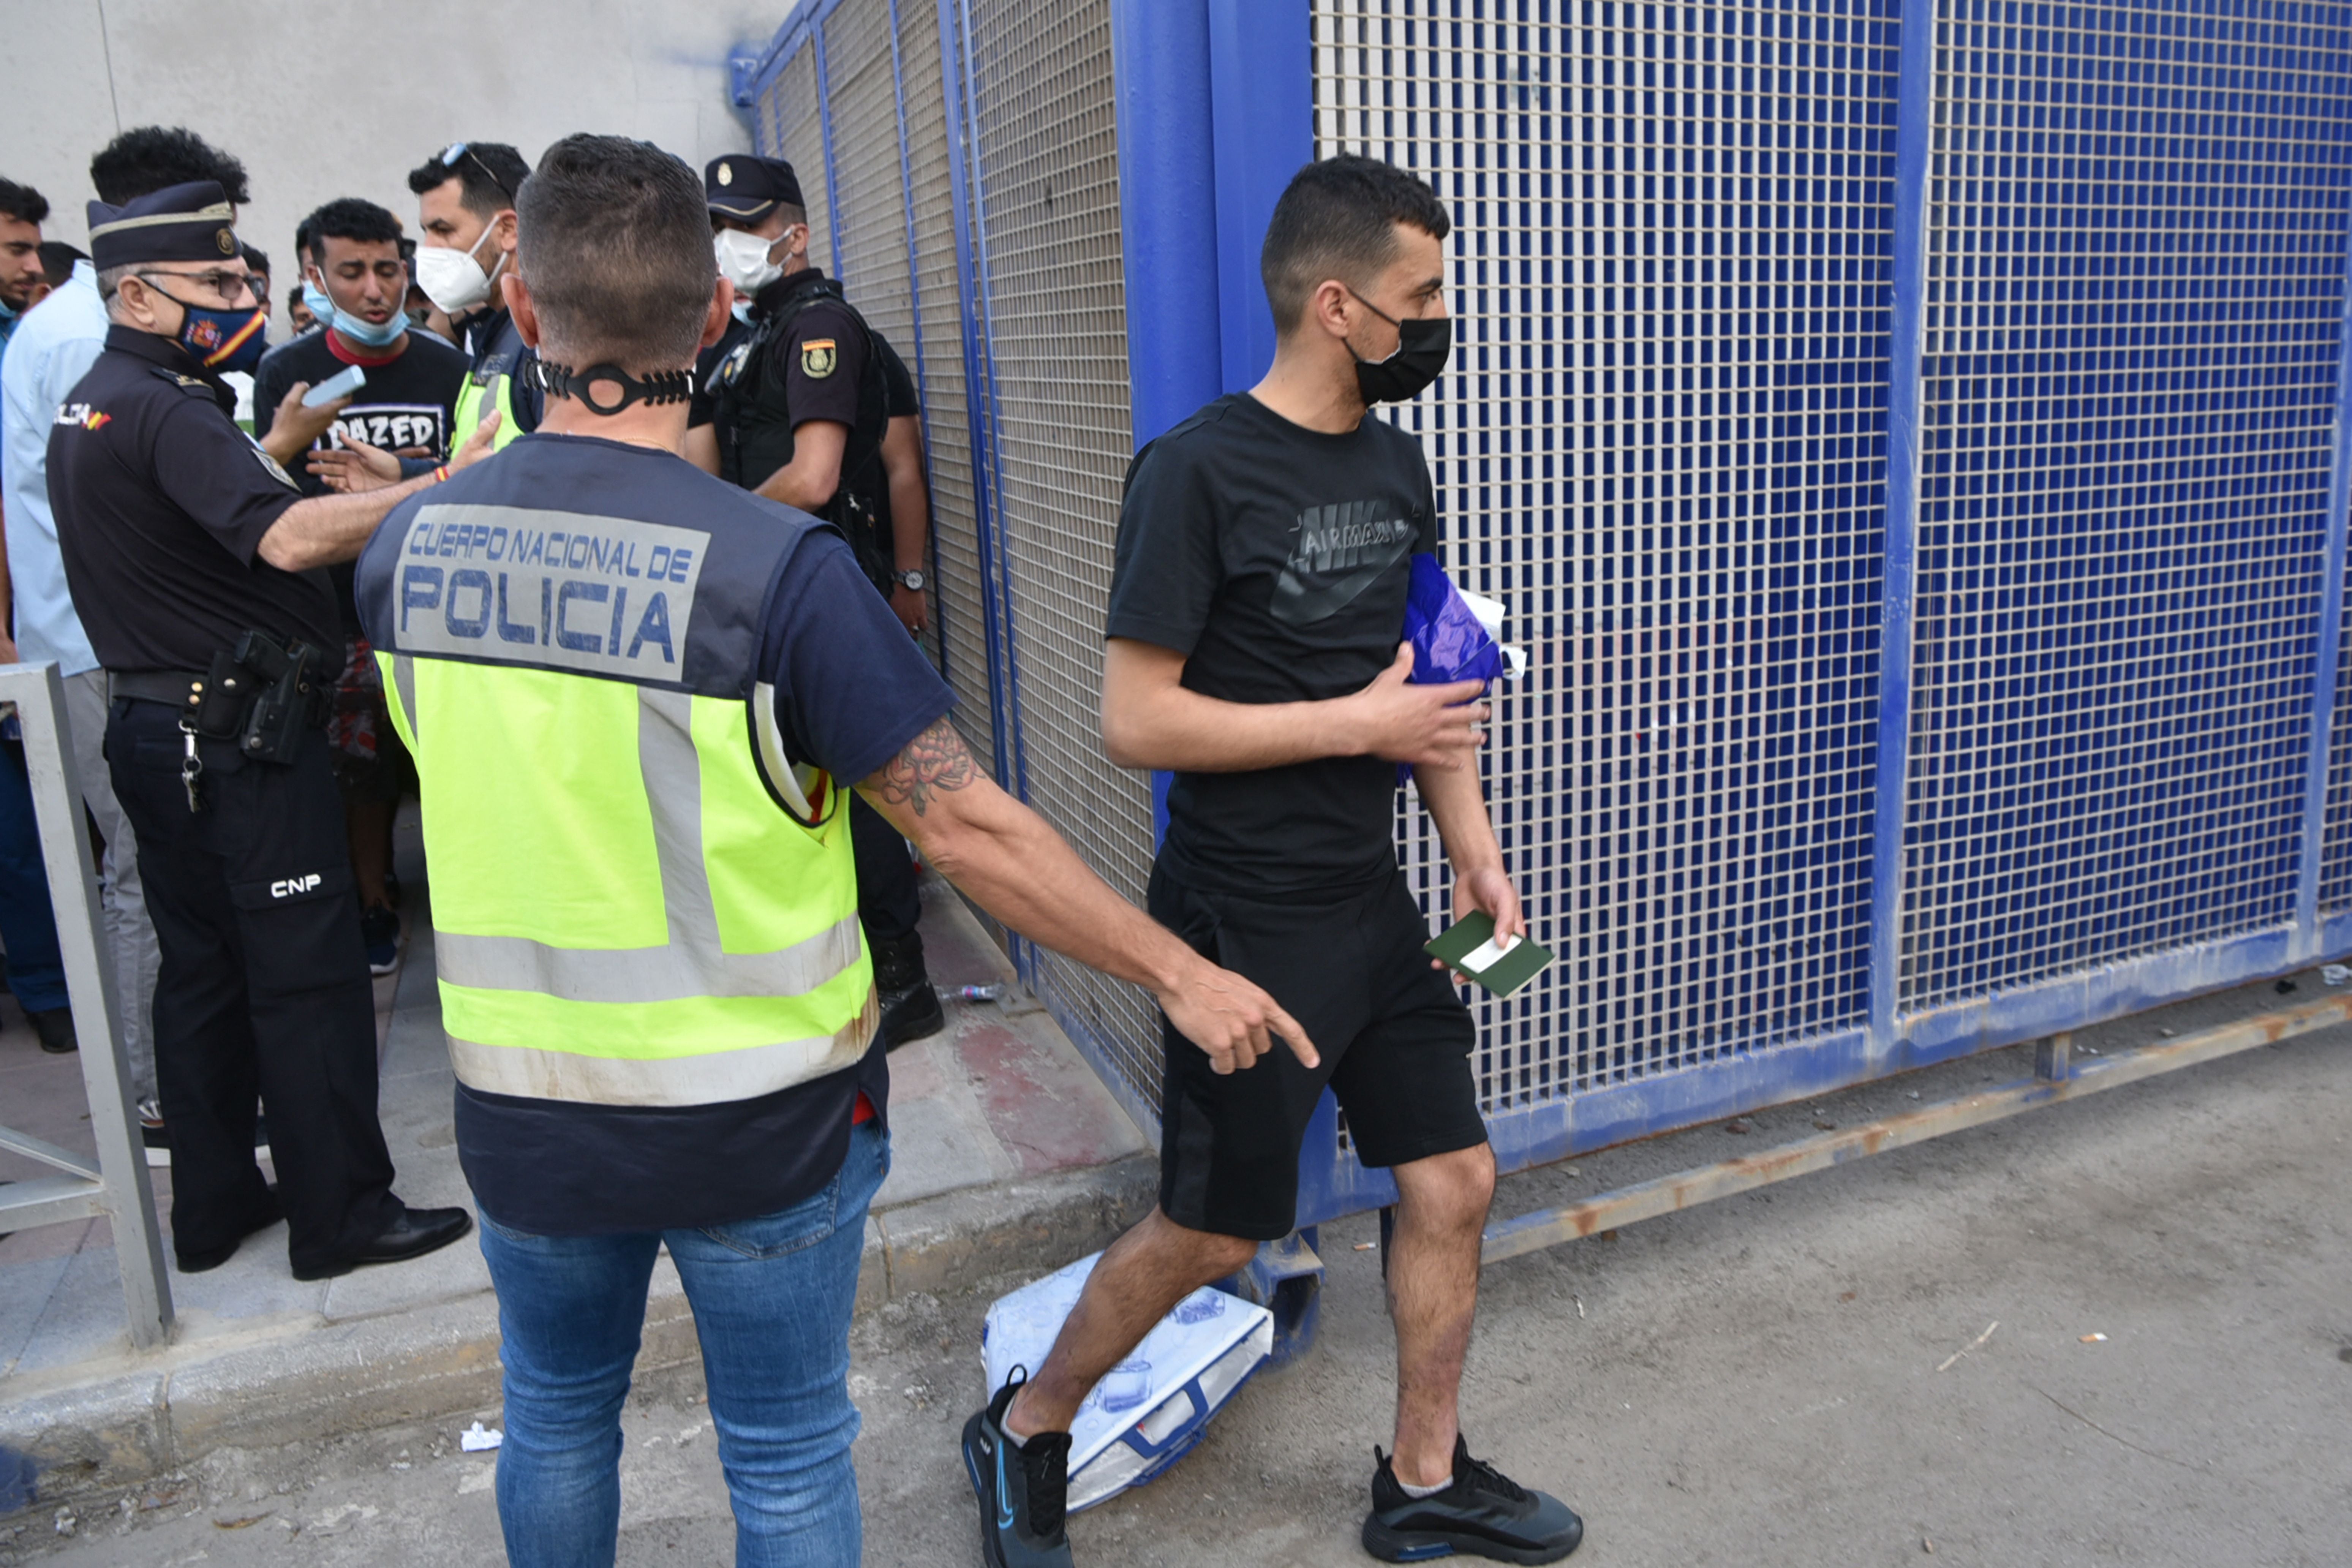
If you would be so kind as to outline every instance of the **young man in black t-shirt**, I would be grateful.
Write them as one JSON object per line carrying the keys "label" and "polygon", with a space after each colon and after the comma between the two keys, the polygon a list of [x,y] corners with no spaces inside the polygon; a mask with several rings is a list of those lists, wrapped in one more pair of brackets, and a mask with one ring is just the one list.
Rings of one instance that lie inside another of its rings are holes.
{"label": "young man in black t-shirt", "polygon": [[1276,206],[1261,263],[1280,340],[1272,369],[1250,393],[1221,398],[1147,447],[1129,469],[1109,605],[1102,721],[1106,749],[1118,764],[1174,770],[1167,834],[1150,884],[1150,911],[1203,954],[1261,984],[1300,1021],[1318,1050],[1220,1064],[1166,1032],[1160,1206],[1103,1255],[1049,1357],[1027,1383],[1008,1383],[967,1426],[964,1445],[990,1563],[1041,1568],[1071,1561],[1062,1524],[1071,1422],[1092,1388],[1190,1291],[1234,1272],[1294,1226],[1300,1142],[1323,1088],[1335,1091],[1364,1164],[1392,1170],[1401,1195],[1387,1277],[1399,1347],[1395,1455],[1377,1458],[1363,1544],[1391,1562],[1464,1552],[1536,1563],[1565,1557],[1581,1539],[1581,1521],[1558,1500],[1517,1487],[1467,1454],[1455,1413],[1495,1169],[1471,1076],[1472,1020],[1447,976],[1422,952],[1427,928],[1393,850],[1394,764],[1409,762],[1454,866],[1455,914],[1486,911],[1502,938],[1524,932],[1520,904],[1488,820],[1476,766],[1485,710],[1477,683],[1415,687],[1402,628],[1412,557],[1436,545],[1435,497],[1419,445],[1367,407],[1413,396],[1443,369],[1451,338],[1442,297],[1447,214],[1427,184],[1386,164],[1344,156],[1303,168]]}
{"label": "young man in black t-shirt", "polygon": [[[315,443],[314,450],[362,446],[398,457],[443,461],[450,454],[455,406],[469,364],[464,353],[409,327],[405,308],[409,274],[400,250],[400,224],[391,212],[363,199],[344,198],[324,205],[304,220],[301,267],[332,308],[330,321],[266,355],[256,373],[256,437],[267,437],[287,393],[299,384],[317,385],[356,364],[367,378]],[[350,847],[371,971],[385,974],[396,965],[400,927],[390,877],[390,836],[409,765],[386,712],[376,666],[361,637],[352,596],[352,565],[347,562],[330,568],[341,616],[344,655],[330,734],[336,773],[344,794]],[[306,496],[331,493],[327,482],[309,466],[288,463]]]}

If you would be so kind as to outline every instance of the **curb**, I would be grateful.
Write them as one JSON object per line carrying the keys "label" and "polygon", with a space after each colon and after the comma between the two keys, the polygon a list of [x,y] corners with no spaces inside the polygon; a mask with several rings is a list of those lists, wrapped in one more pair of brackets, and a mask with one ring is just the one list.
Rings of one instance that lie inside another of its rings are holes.
{"label": "curb", "polygon": [[[39,1468],[38,1489],[18,1508],[55,1505],[90,1493],[121,1489],[183,1468],[218,1447],[272,1447],[497,1408],[501,1399],[496,1298],[488,1291],[366,1319],[292,1321],[255,1333],[183,1342],[147,1356],[125,1352],[108,1369],[37,1389],[0,1412],[0,1452],[26,1455]],[[955,1292],[1006,1274],[1047,1272],[1099,1248],[1148,1213],[1157,1195],[1157,1158],[1143,1152],[1099,1167],[939,1194],[869,1215],[856,1309],[862,1315],[898,1297]],[[636,1375],[693,1363],[699,1353],[689,1309],[666,1257],[655,1273]]]}

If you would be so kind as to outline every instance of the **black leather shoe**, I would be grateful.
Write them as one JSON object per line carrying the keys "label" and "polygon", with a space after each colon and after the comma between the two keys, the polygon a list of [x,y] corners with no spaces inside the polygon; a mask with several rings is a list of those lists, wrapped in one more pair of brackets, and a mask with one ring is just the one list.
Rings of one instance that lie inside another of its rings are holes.
{"label": "black leather shoe", "polygon": [[1409,1497],[1396,1479],[1390,1458],[1375,1447],[1376,1469],[1372,1486],[1373,1508],[1361,1531],[1364,1548],[1376,1558],[1391,1562],[1421,1562],[1461,1553],[1516,1563],[1549,1563],[1568,1556],[1580,1543],[1583,1521],[1559,1499],[1517,1486],[1491,1467],[1468,1456],[1465,1441],[1457,1434],[1452,1483],[1425,1500]]}
{"label": "black leather shoe", "polygon": [[887,1050],[937,1033],[945,1026],[944,1009],[928,973],[920,933],[911,932],[894,941],[872,942],[872,961],[880,1009],[880,1030]]}
{"label": "black leather shoe", "polygon": [[359,1267],[404,1261],[433,1252],[467,1236],[474,1226],[471,1215],[463,1208],[404,1209],[401,1216],[354,1255],[331,1265],[292,1269],[295,1279],[307,1281],[339,1277]]}
{"label": "black leather shoe", "polygon": [[39,1011],[26,1010],[43,1052],[55,1055],[71,1054],[79,1050],[78,1038],[70,1007],[62,1006]]}
{"label": "black leather shoe", "polygon": [[283,1216],[277,1186],[272,1184],[267,1188],[266,1205],[255,1210],[238,1229],[236,1238],[224,1246],[206,1250],[193,1252],[175,1248],[175,1262],[180,1272],[186,1274],[205,1272],[222,1266],[236,1254],[244,1239],[278,1222]]}

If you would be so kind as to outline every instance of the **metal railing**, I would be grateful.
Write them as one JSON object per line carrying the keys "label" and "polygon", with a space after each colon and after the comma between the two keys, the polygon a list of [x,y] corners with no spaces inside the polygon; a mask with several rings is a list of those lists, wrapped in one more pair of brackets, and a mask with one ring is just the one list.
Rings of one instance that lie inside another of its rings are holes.
{"label": "metal railing", "polygon": [[104,1216],[110,1222],[131,1343],[142,1349],[158,1347],[168,1339],[173,1314],[160,1230],[132,1092],[132,1080],[122,1038],[112,965],[106,961],[81,790],[65,732],[63,689],[56,664],[0,666],[0,704],[16,704],[71,1006],[80,1047],[78,1053],[98,1155],[97,1163],[24,1132],[0,1126],[0,1147],[58,1171],[56,1175],[0,1186],[0,1233]]}

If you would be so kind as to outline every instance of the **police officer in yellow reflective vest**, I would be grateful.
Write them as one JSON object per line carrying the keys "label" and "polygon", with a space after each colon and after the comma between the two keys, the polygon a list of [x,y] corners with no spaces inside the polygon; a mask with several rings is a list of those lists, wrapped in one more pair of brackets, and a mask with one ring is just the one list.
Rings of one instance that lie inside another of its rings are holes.
{"label": "police officer in yellow reflective vest", "polygon": [[698,180],[683,163],[646,143],[579,135],[551,147],[519,194],[520,245],[508,294],[548,400],[538,431],[390,515],[360,563],[360,613],[420,775],[444,1022],[457,1075],[457,1135],[500,1306],[506,1405],[496,1488],[509,1559],[522,1567],[612,1563],[617,1535],[619,1426],[656,1253],[666,1243],[693,1307],[743,1563],[856,1565],[860,1554],[846,1348],[867,1204],[887,1171],[887,1083],[870,962],[860,932],[844,795],[854,788],[1003,923],[1081,962],[1143,984],[1223,1071],[1248,1067],[1281,1036],[1307,1060],[1313,1047],[1264,993],[1202,957],[1108,890],[1046,826],[982,775],[946,716],[952,699],[828,524],[707,476],[683,459],[691,363],[726,324],[733,291],[716,274]]}
{"label": "police officer in yellow reflective vest", "polygon": [[452,448],[492,412],[502,420],[493,442],[499,447],[536,427],[541,400],[529,371],[531,355],[504,303],[499,288],[514,251],[516,195],[529,167],[515,149],[503,143],[458,142],[434,155],[408,175],[410,190],[418,196],[424,237],[415,262],[417,284],[459,331],[473,364],[457,406]]}

